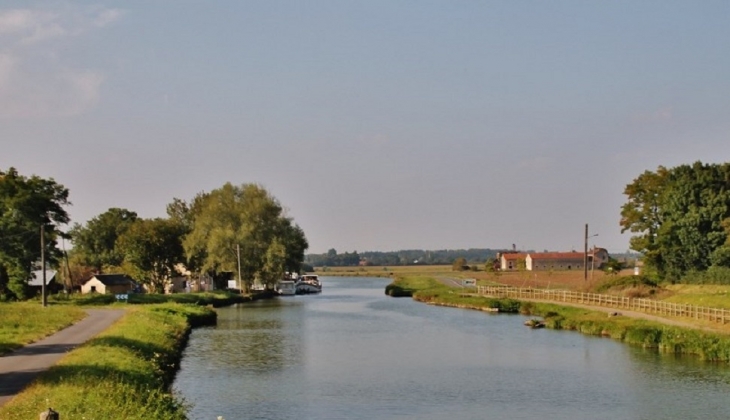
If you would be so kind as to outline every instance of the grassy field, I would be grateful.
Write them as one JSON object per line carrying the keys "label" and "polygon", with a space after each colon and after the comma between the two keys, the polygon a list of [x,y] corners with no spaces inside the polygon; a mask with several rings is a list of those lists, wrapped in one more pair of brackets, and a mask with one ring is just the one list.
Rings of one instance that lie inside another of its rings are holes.
{"label": "grassy field", "polygon": [[24,391],[0,409],[0,419],[12,420],[37,418],[40,412],[51,406],[60,413],[61,418],[74,419],[186,419],[185,404],[171,394],[169,388],[177,368],[191,326],[215,322],[215,312],[211,309],[199,306],[168,303],[159,305],[130,306],[125,317],[110,328],[84,345],[71,352]]}
{"label": "grassy field", "polygon": [[0,355],[4,354],[45,337],[70,325],[86,316],[85,312],[77,306],[69,306],[53,305],[43,308],[40,303],[30,302],[15,302],[11,303],[0,303]]}
{"label": "grassy field", "polygon": [[[321,275],[348,276],[368,276],[397,278],[403,276],[423,276],[459,278],[476,278],[480,284],[506,284],[520,287],[559,288],[574,290],[590,290],[602,282],[615,276],[606,274],[602,271],[596,270],[588,273],[588,280],[585,280],[585,273],[581,270],[529,271],[520,272],[516,271],[506,272],[486,272],[483,265],[479,266],[479,271],[454,271],[450,265],[418,265],[414,266],[392,266],[386,267],[376,266],[354,267],[329,267],[325,270],[317,267],[316,272]],[[629,275],[633,271],[628,269],[621,272],[620,275]]]}

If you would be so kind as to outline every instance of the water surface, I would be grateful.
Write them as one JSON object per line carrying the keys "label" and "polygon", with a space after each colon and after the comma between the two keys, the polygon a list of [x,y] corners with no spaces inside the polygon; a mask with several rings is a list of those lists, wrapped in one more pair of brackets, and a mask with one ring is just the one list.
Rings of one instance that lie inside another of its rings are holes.
{"label": "water surface", "polygon": [[369,278],[324,278],[321,295],[294,296],[219,309],[218,325],[193,331],[174,387],[192,406],[191,419],[306,419],[636,419],[725,419],[730,417],[730,370],[724,365],[709,364],[692,358],[663,355],[610,340],[572,332],[533,330],[522,326],[525,317],[431,306],[405,298],[387,298],[382,291],[389,280]]}

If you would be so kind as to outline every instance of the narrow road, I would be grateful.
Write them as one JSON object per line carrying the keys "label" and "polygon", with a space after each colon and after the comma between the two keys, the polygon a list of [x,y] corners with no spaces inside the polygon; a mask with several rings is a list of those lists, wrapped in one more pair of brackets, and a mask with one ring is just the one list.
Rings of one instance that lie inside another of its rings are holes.
{"label": "narrow road", "polygon": [[91,309],[86,311],[88,316],[75,324],[35,343],[31,344],[0,358],[0,407],[8,401],[34,380],[38,374],[48,369],[61,359],[67,352],[87,341],[109,327],[124,314],[124,310]]}

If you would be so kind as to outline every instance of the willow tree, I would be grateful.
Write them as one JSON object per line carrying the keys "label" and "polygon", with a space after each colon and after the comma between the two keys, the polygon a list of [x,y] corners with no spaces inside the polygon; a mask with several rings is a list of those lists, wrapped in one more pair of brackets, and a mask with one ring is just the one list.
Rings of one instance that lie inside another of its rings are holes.
{"label": "willow tree", "polygon": [[183,246],[188,259],[196,261],[201,271],[228,272],[238,272],[240,257],[240,274],[245,286],[250,286],[257,277],[265,284],[271,284],[282,277],[285,271],[292,271],[302,263],[307,244],[302,230],[287,217],[281,204],[261,186],[254,184],[244,184],[238,187],[227,182],[223,187],[197,196],[190,205],[191,223],[190,231],[183,240]]}

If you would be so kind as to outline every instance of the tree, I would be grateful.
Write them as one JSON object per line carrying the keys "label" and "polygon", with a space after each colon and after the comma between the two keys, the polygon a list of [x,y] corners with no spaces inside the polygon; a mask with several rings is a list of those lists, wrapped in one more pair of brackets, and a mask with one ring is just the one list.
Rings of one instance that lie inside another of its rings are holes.
{"label": "tree", "polygon": [[463,257],[459,257],[454,260],[454,261],[452,265],[452,270],[455,271],[463,271],[468,268],[467,264],[467,260]]}
{"label": "tree", "polygon": [[662,205],[662,195],[665,191],[667,178],[669,171],[660,165],[656,172],[646,171],[637,177],[632,183],[627,185],[623,193],[628,196],[628,202],[622,206],[620,224],[622,233],[628,231],[639,234],[630,239],[631,248],[643,254],[645,263],[650,266],[663,267],[661,256],[657,242],[657,235],[662,223],[661,213]]}
{"label": "tree", "polygon": [[116,248],[124,257],[123,266],[126,273],[147,286],[151,292],[164,292],[164,287],[175,274],[175,265],[184,261],[184,254],[181,241],[184,233],[183,226],[173,219],[138,219],[118,238]]}
{"label": "tree", "polygon": [[287,269],[301,264],[307,244],[301,229],[291,224],[291,220],[285,216],[282,205],[261,186],[254,184],[244,184],[238,187],[227,182],[223,187],[205,194],[199,194],[191,206],[193,217],[192,228],[182,241],[187,259],[199,258],[201,270],[223,271],[238,272],[238,252],[240,252],[241,277],[249,287],[257,276],[267,283]]}
{"label": "tree", "polygon": [[683,165],[669,169],[659,167],[656,173],[646,171],[626,187],[625,193],[630,199],[622,208],[621,219],[622,232],[628,230],[640,234],[631,238],[631,248],[644,254],[644,260],[648,268],[656,270],[660,277],[678,281],[688,271],[704,271],[714,263],[724,261],[722,251],[716,251],[725,245],[729,232],[721,225],[730,215],[730,164],[704,164],[697,162],[691,165]]}
{"label": "tree", "polygon": [[117,247],[117,241],[138,218],[135,212],[120,208],[111,208],[87,222],[85,226],[76,223],[70,232],[74,245],[73,252],[77,259],[87,265],[94,268],[99,274],[109,267],[120,267],[124,260],[124,255]]}
{"label": "tree", "polygon": [[24,298],[27,293],[27,284],[33,264],[40,260],[40,236],[42,227],[45,240],[47,260],[54,264],[62,253],[56,248],[58,238],[64,234],[57,227],[70,221],[69,216],[63,207],[71,204],[68,200],[68,190],[52,178],[46,179],[36,176],[26,177],[19,174],[16,169],[11,167],[6,172],[0,171],[0,239],[0,298],[9,297]]}

